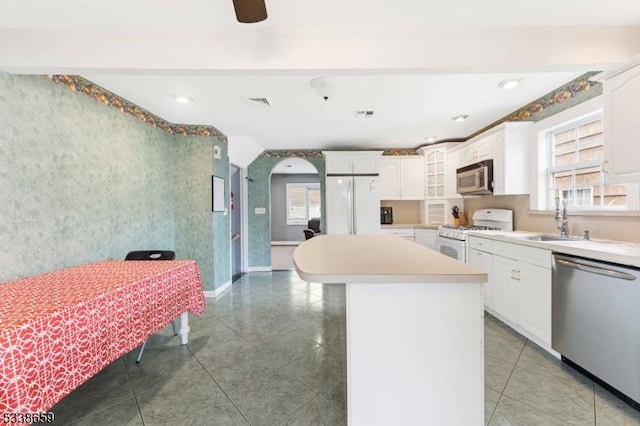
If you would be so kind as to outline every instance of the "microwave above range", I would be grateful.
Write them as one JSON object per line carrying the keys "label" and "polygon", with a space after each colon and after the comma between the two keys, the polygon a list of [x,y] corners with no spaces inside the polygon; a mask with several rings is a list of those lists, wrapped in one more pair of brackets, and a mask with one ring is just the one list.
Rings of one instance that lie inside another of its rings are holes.
{"label": "microwave above range", "polygon": [[464,195],[476,195],[493,194],[493,160],[486,160],[481,162],[476,163],[457,169],[456,178],[457,193]]}

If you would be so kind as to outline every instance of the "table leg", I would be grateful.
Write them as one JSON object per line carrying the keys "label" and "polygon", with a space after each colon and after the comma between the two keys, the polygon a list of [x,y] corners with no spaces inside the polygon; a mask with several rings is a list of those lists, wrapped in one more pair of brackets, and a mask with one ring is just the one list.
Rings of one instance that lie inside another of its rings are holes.
{"label": "table leg", "polygon": [[180,321],[180,333],[182,344],[184,345],[188,344],[188,336],[190,329],[188,322],[188,312],[184,312],[181,314]]}

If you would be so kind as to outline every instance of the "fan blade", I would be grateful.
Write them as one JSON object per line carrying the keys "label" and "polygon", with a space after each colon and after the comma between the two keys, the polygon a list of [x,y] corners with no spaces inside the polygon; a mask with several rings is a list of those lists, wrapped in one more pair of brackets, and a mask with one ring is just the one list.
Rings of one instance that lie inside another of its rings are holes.
{"label": "fan blade", "polygon": [[254,23],[262,21],[267,18],[266,6],[264,0],[233,0],[234,7],[237,19],[240,23]]}

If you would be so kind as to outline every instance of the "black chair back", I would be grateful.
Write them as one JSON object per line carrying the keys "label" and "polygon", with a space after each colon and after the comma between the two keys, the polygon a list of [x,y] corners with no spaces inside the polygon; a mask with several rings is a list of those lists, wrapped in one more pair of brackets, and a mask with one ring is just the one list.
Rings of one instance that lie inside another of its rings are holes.
{"label": "black chair back", "polygon": [[322,233],[321,232],[320,227],[320,218],[313,218],[308,220],[308,229],[311,229],[316,234]]}
{"label": "black chair back", "polygon": [[307,240],[315,236],[315,234],[313,230],[309,229],[305,229],[303,230],[305,237],[306,241]]}
{"label": "black chair back", "polygon": [[166,250],[143,250],[141,251],[134,251],[130,252],[126,255],[125,260],[175,260],[175,252]]}

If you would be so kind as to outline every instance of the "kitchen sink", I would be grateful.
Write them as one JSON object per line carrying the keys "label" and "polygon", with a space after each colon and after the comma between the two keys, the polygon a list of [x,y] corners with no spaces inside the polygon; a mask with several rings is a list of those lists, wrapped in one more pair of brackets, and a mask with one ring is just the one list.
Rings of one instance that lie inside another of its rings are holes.
{"label": "kitchen sink", "polygon": [[583,240],[582,238],[570,237],[566,237],[558,235],[544,234],[539,235],[535,235],[519,237],[520,239],[532,241],[542,241],[540,242],[549,241],[579,241]]}

